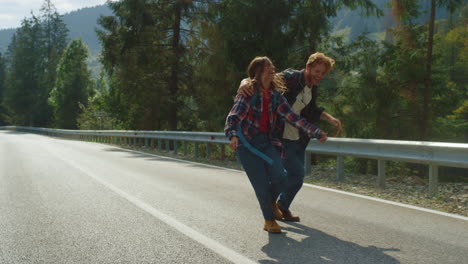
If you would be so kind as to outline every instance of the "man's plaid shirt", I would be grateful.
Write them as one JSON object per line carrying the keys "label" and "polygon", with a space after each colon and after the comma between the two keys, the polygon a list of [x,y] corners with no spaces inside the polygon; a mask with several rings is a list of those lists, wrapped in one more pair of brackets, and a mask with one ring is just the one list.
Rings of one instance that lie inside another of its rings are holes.
{"label": "man's plaid shirt", "polygon": [[[241,121],[241,126],[242,132],[246,140],[250,142],[252,138],[260,132],[260,124],[262,109],[263,97],[259,95],[255,103],[252,107],[252,116],[249,115],[251,96],[246,97],[242,95],[237,95],[235,99],[234,104],[226,119],[225,129],[225,133],[229,140],[230,138],[239,134],[238,126]],[[319,128],[309,123],[294,112],[292,108],[288,103],[284,96],[277,91],[270,91],[271,97],[269,108],[269,132],[271,143],[275,146],[281,147],[281,143],[277,135],[278,134],[277,119],[288,122],[306,133],[311,137],[318,137],[322,131]],[[273,99],[276,95],[277,105],[276,112],[273,114],[271,110]]]}

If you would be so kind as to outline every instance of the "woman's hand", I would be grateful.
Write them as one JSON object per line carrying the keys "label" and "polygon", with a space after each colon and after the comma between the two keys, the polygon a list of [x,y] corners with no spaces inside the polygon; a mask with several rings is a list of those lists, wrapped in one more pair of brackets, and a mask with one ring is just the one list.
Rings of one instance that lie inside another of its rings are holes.
{"label": "woman's hand", "polygon": [[232,150],[236,150],[238,146],[238,137],[234,136],[232,138],[231,136],[231,141],[229,145]]}
{"label": "woman's hand", "polygon": [[319,142],[323,142],[322,143],[326,141],[327,139],[327,133],[326,133],[322,131],[321,131],[320,135]]}

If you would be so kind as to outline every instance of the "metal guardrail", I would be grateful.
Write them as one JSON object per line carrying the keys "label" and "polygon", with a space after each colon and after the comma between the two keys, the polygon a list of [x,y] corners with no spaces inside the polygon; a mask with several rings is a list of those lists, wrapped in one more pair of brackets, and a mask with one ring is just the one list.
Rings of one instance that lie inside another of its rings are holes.
{"label": "metal guardrail", "polygon": [[[460,143],[426,142],[366,139],[340,138],[329,138],[325,144],[312,139],[306,150],[306,174],[310,174],[310,159],[312,153],[337,156],[337,169],[336,180],[344,180],[344,156],[351,156],[378,160],[378,168],[377,183],[380,188],[385,188],[385,169],[386,161],[401,161],[413,163],[425,164],[429,166],[429,195],[431,196],[437,193],[438,173],[439,166],[468,168],[468,144]],[[72,130],[26,127],[13,126],[7,126],[0,129],[5,129],[23,131],[80,140],[89,140],[114,144],[143,145],[147,147],[156,147],[161,151],[164,140],[166,148],[169,152],[169,142],[173,142],[175,152],[177,152],[179,142],[183,143],[185,156],[187,153],[187,142],[195,142],[194,156],[199,157],[198,147],[201,142],[207,144],[205,156],[210,157],[211,149],[209,144],[219,144],[221,148],[221,158],[224,159],[225,145],[230,144],[224,133],[212,132],[157,131],[133,131],[111,130]]]}

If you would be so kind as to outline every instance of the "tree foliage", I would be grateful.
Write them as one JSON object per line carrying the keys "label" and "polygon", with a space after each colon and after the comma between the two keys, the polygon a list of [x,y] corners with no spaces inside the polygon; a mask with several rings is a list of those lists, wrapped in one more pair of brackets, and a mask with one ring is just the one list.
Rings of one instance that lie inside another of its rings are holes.
{"label": "tree foliage", "polygon": [[45,0],[40,16],[32,15],[32,18],[26,18],[22,21],[22,25],[15,33],[9,46],[8,51],[9,69],[7,79],[7,86],[5,94],[5,104],[10,114],[9,118],[11,122],[19,125],[38,126],[46,126],[51,125],[52,117],[52,111],[48,103],[49,94],[55,82],[55,73],[57,64],[66,45],[68,31],[61,18],[50,0]]}
{"label": "tree foliage", "polygon": [[7,124],[6,119],[6,110],[4,106],[3,107],[4,101],[4,95],[6,87],[6,70],[7,72],[6,58],[0,52],[0,126],[5,125]]}
{"label": "tree foliage", "polygon": [[[15,35],[6,58],[7,65],[6,88],[3,98],[11,123],[25,125],[51,124],[52,114],[43,104],[49,100],[54,107],[55,126],[100,129],[193,130],[222,131],[225,118],[248,63],[255,56],[266,55],[271,57],[279,71],[289,67],[301,69],[312,52],[320,51],[332,56],[337,62],[330,76],[320,84],[319,103],[343,121],[346,137],[422,140],[466,141],[467,60],[466,35],[467,7],[459,0],[452,1],[436,0],[434,5],[452,12],[449,20],[436,20],[434,24],[433,50],[430,52],[430,9],[424,11],[418,0],[390,0],[386,16],[396,23],[387,23],[387,41],[383,42],[364,36],[357,37],[350,43],[339,37],[329,35],[330,29],[329,19],[344,7],[361,10],[363,15],[383,15],[376,5],[382,6],[382,1],[360,0],[290,0],[249,1],[243,0],[124,0],[108,3],[114,15],[100,17],[98,34],[103,47],[101,57],[104,71],[94,92],[84,89],[81,97],[70,95],[71,71],[63,70],[73,64],[62,61],[80,61],[64,55],[58,71],[55,62],[63,42],[64,31],[50,6],[51,2],[46,0],[42,16],[26,19]],[[65,95],[80,103],[66,109]],[[58,27],[53,27],[43,21],[56,21]],[[57,73],[61,74],[59,79],[50,84]],[[49,90],[55,85],[52,95]]]}
{"label": "tree foliage", "polygon": [[184,44],[186,35],[183,22],[190,17],[191,1],[157,1],[140,0],[136,1],[122,1],[109,4],[116,16],[101,17],[100,23],[104,30],[97,31],[103,46],[102,62],[111,79],[110,102],[118,116],[128,128],[139,129],[176,129],[180,117],[181,99],[190,69],[184,62],[186,55]]}

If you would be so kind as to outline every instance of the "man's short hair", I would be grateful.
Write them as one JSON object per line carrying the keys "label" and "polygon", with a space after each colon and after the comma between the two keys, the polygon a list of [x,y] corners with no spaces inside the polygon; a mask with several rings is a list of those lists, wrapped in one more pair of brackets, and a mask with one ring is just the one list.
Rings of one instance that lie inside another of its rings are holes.
{"label": "man's short hair", "polygon": [[313,66],[317,64],[324,64],[326,67],[327,68],[326,73],[330,72],[332,70],[335,63],[335,60],[329,57],[322,53],[318,52],[311,54],[307,62],[306,66],[310,65]]}

